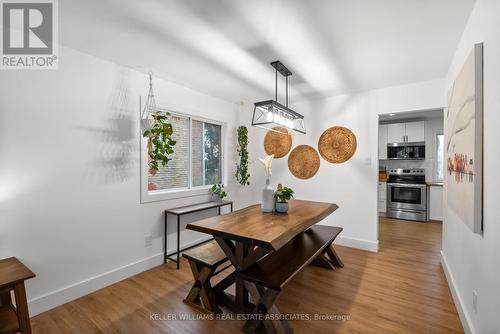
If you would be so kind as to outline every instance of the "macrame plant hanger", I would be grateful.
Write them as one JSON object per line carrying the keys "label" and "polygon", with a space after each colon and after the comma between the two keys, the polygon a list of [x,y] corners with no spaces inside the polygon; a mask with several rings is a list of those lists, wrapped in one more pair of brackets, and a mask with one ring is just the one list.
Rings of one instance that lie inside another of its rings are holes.
{"label": "macrame plant hanger", "polygon": [[153,121],[153,114],[157,112],[156,110],[156,104],[153,89],[152,83],[153,73],[149,71],[149,91],[141,117],[141,128],[143,133],[147,130],[151,129]]}

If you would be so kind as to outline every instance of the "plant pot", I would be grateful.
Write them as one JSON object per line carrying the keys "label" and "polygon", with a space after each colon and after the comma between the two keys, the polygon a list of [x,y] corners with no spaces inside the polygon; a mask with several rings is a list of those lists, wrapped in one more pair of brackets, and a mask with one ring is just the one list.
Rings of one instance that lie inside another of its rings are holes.
{"label": "plant pot", "polygon": [[149,168],[148,171],[150,176],[154,177],[157,173],[157,169],[151,168]]}
{"label": "plant pot", "polygon": [[221,203],[223,199],[221,198],[216,194],[213,194],[212,192],[211,196],[211,200],[212,202]]}
{"label": "plant pot", "polygon": [[288,210],[288,202],[276,202],[276,212],[282,213],[286,213]]}

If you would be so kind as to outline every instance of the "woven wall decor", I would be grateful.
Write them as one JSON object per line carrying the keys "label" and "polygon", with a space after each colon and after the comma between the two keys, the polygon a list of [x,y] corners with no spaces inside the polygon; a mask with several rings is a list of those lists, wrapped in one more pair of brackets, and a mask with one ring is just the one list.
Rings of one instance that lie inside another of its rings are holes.
{"label": "woven wall decor", "polygon": [[332,163],[343,163],[350,159],[355,153],[357,145],[356,137],[350,130],[344,127],[336,126],[328,129],[323,132],[318,142],[318,149],[322,157],[326,160]]}
{"label": "woven wall decor", "polygon": [[267,132],[264,141],[264,147],[267,154],[270,155],[274,154],[274,158],[281,158],[287,155],[291,148],[292,144],[292,137],[286,128],[277,126],[273,128]]}
{"label": "woven wall decor", "polygon": [[320,165],[320,159],[319,155],[316,150],[312,147],[308,145],[300,145],[293,149],[289,156],[288,161],[288,166],[291,173],[295,176],[300,179],[308,179],[315,175],[319,169]]}

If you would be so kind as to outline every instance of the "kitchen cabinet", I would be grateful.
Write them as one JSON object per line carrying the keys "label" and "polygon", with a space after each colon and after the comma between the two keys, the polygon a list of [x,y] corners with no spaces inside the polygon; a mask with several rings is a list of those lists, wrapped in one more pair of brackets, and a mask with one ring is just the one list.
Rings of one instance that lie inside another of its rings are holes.
{"label": "kitchen cabinet", "polygon": [[387,153],[388,133],[388,125],[386,124],[380,124],[379,126],[378,141],[378,153],[379,159],[387,159]]}
{"label": "kitchen cabinet", "polygon": [[387,202],[386,199],[387,187],[386,182],[378,182],[378,212],[383,213],[387,212],[386,211]]}
{"label": "kitchen cabinet", "polygon": [[405,123],[406,137],[406,141],[409,142],[424,142],[425,140],[425,125],[424,121],[420,121],[416,122],[411,122]]}
{"label": "kitchen cabinet", "polygon": [[417,122],[398,123],[388,124],[387,133],[387,137],[388,143],[416,142],[425,142],[425,121],[415,121]]}
{"label": "kitchen cabinet", "polygon": [[434,186],[430,185],[429,188],[429,219],[434,220],[443,221],[443,186]]}

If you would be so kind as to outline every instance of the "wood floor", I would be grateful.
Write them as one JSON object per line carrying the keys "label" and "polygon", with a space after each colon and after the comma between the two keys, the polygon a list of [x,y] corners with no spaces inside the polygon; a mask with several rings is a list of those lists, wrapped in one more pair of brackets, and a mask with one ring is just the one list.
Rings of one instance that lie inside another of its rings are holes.
{"label": "wood floor", "polygon": [[[282,313],[292,317],[308,317],[312,320],[294,320],[290,322],[296,333],[457,333],[463,332],[445,277],[440,265],[441,223],[419,223],[380,218],[380,253],[373,253],[337,246],[336,248],[346,267],[333,272],[320,267],[309,266],[288,285],[277,304]],[[184,261],[179,272],[172,264],[158,267],[125,280],[32,318],[33,333],[238,333],[244,322],[240,320],[197,320],[202,314],[182,303],[190,287],[192,278],[188,264]],[[314,320],[314,313],[330,319]],[[179,320],[187,316],[190,320]],[[344,320],[338,320],[343,315]]]}

